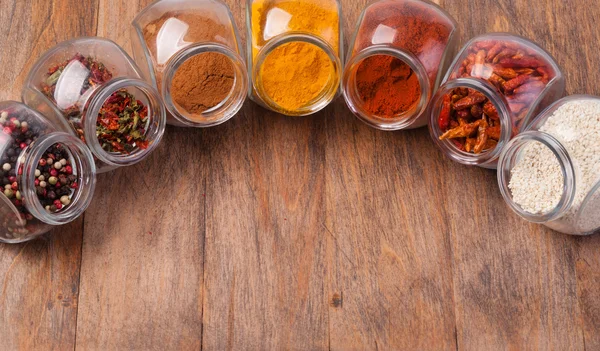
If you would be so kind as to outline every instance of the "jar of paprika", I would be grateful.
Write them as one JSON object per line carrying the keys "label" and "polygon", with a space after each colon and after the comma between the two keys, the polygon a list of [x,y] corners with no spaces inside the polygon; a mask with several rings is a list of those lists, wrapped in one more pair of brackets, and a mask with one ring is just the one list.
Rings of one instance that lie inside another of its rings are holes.
{"label": "jar of paprika", "polygon": [[472,39],[458,55],[447,74],[443,84],[432,101],[430,120],[430,133],[436,144],[448,157],[459,163],[496,169],[501,152],[510,140],[528,126],[532,117],[564,95],[565,80],[555,60],[543,49],[529,40],[512,34],[496,33],[483,35]]}
{"label": "jar of paprika", "polygon": [[247,60],[252,83],[249,94],[252,99],[270,110],[290,116],[306,116],[320,111],[339,95],[343,47],[341,3],[337,0],[247,0],[248,24],[248,56]]}
{"label": "jar of paprika", "polygon": [[144,71],[146,76],[161,93],[168,112],[168,124],[186,127],[209,127],[221,124],[232,118],[242,107],[247,95],[248,78],[237,29],[229,7],[219,0],[157,0],[144,9],[133,21],[132,39],[134,58]]}
{"label": "jar of paprika", "polygon": [[343,83],[343,93],[349,107],[357,117],[371,126],[383,130],[394,130],[424,127],[428,121],[426,110],[433,94],[437,88],[457,46],[458,32],[455,20],[438,6],[427,1],[415,0],[380,0],[368,6],[362,13],[344,72]]}
{"label": "jar of paprika", "polygon": [[92,153],[81,140],[72,134],[60,131],[60,127],[20,102],[0,102],[0,242],[9,243],[18,243],[31,240],[59,226],[74,221],[86,210],[92,199],[96,182],[96,170]]}
{"label": "jar of paprika", "polygon": [[64,131],[73,133],[86,143],[94,156],[99,173],[110,171],[116,168],[135,164],[146,158],[158,145],[164,133],[166,122],[166,111],[157,90],[143,80],[140,70],[126,52],[114,42],[100,38],[79,38],[61,43],[48,51],[35,64],[26,81],[22,96],[25,103],[43,114]]}

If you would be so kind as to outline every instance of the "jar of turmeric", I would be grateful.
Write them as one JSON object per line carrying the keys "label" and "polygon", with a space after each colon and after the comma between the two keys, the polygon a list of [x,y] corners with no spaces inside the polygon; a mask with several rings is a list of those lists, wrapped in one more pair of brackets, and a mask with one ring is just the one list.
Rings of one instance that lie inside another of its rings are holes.
{"label": "jar of turmeric", "polygon": [[340,85],[342,54],[343,48],[341,6],[338,0],[248,0],[247,8],[248,14],[248,64],[252,85],[249,95],[255,101],[269,109],[290,116],[303,116],[315,113],[327,106],[338,94]]}
{"label": "jar of turmeric", "polygon": [[381,0],[373,3],[364,10],[358,23],[356,34],[350,49],[349,60],[344,70],[343,89],[345,99],[349,107],[359,119],[373,127],[384,130],[412,129],[425,126],[428,120],[426,110],[433,94],[439,85],[457,47],[458,32],[455,20],[437,5],[427,1],[415,0]]}
{"label": "jar of turmeric", "polygon": [[147,77],[160,91],[169,114],[168,124],[187,127],[209,127],[224,123],[235,115],[241,108],[247,95],[248,77],[237,30],[231,13],[227,5],[217,0],[157,0],[144,9],[134,20],[132,36],[134,58],[145,71]]}

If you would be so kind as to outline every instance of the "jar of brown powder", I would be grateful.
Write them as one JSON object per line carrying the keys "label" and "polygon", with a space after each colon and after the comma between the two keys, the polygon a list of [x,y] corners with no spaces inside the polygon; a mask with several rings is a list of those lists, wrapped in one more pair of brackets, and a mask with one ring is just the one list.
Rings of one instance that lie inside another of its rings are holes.
{"label": "jar of brown powder", "polygon": [[174,125],[193,127],[209,127],[223,123],[233,117],[241,108],[245,100],[248,84],[248,76],[241,49],[238,32],[229,9],[224,3],[214,0],[158,0],[142,11],[133,22],[133,50],[135,59],[145,72],[147,77],[160,91],[170,116],[167,123]]}

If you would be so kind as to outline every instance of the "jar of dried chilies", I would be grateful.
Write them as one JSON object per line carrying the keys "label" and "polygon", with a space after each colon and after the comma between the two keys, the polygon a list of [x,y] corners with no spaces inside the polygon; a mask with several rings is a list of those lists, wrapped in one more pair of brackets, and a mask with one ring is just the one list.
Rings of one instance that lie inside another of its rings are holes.
{"label": "jar of dried chilies", "polygon": [[468,165],[475,165],[487,168],[496,168],[498,159],[502,150],[510,140],[528,126],[531,118],[564,94],[565,82],[559,67],[548,53],[531,41],[514,35],[498,33],[485,35],[472,39],[460,53],[448,72],[443,84],[432,101],[430,120],[430,132],[437,146],[448,156],[455,161]]}
{"label": "jar of dried chilies", "polygon": [[133,23],[132,37],[134,57],[147,76],[161,93],[169,114],[167,123],[179,126],[190,127],[209,127],[224,123],[235,115],[241,108],[247,95],[248,77],[237,29],[228,6],[218,0],[158,0],[147,7],[137,16]]}
{"label": "jar of dried chilies", "polygon": [[527,220],[536,223],[541,223],[559,232],[576,235],[588,235],[600,230],[600,98],[592,96],[571,96],[557,102],[540,114],[524,132],[513,139],[507,146],[501,155],[498,167],[498,181],[504,199],[515,212]]}
{"label": "jar of dried chilies", "polygon": [[83,142],[71,134],[59,131],[57,127],[39,113],[20,103],[10,102],[0,102],[0,192],[0,242],[15,243],[27,241],[47,232],[56,226],[71,222],[80,216],[87,208],[93,196],[96,178],[96,170],[92,154]]}
{"label": "jar of dried chilies", "polygon": [[59,44],[41,57],[34,66],[26,81],[22,97],[24,102],[42,113],[63,130],[72,132],[87,144],[95,158],[98,172],[105,172],[123,166],[132,165],[146,158],[158,145],[163,135],[166,122],[166,114],[164,106],[156,89],[143,81],[140,71],[131,58],[116,44],[110,40],[98,38],[80,38]]}
{"label": "jar of dried chilies", "polygon": [[426,111],[433,93],[439,85],[456,49],[458,36],[455,20],[438,6],[427,1],[413,0],[381,0],[372,4],[365,9],[358,23],[358,28],[349,52],[350,59],[345,68],[343,80],[343,93],[349,107],[357,117],[373,127],[384,130],[395,130],[421,127],[427,125],[428,119]]}
{"label": "jar of dried chilies", "polygon": [[253,100],[274,111],[291,116],[303,116],[315,113],[326,107],[339,93],[343,44],[342,30],[341,5],[338,0],[247,0],[248,50],[247,60],[252,84],[250,96]]}

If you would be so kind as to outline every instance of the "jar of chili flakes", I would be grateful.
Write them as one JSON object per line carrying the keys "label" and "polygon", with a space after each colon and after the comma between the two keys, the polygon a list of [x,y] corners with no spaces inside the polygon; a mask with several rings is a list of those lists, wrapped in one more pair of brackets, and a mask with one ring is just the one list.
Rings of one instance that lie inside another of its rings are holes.
{"label": "jar of chili flakes", "polygon": [[236,115],[243,105],[247,96],[248,76],[237,29],[229,7],[220,0],[159,0],[146,7],[133,21],[132,41],[134,57],[147,76],[162,94],[168,113],[168,124],[184,127],[210,127],[224,123]]}
{"label": "jar of chili flakes", "polygon": [[443,84],[432,101],[430,120],[430,133],[436,144],[448,157],[459,163],[495,169],[501,152],[508,142],[528,126],[532,117],[564,95],[565,81],[559,67],[551,55],[531,41],[515,35],[500,33],[478,36],[471,40],[460,53],[448,72]]}
{"label": "jar of chili flakes", "polygon": [[358,28],[349,52],[350,59],[345,68],[343,80],[343,93],[349,107],[357,117],[371,126],[383,130],[396,130],[422,127],[427,124],[428,118],[426,111],[431,98],[440,83],[452,57],[456,52],[458,32],[455,20],[437,5],[427,1],[413,0],[381,0],[370,5],[364,10],[358,23]]}
{"label": "jar of chili flakes", "polygon": [[96,170],[93,157],[90,151],[80,139],[68,133],[62,132],[42,115],[21,103],[9,101],[0,103],[0,242],[15,243],[27,241],[47,232],[57,226],[74,221],[86,210],[92,199],[96,182]]}
{"label": "jar of chili flakes", "polygon": [[100,38],[79,38],[59,44],[43,55],[34,66],[27,78],[22,96],[24,103],[41,112],[64,130],[73,133],[86,143],[96,160],[96,164],[99,172],[105,172],[119,167],[132,165],[146,158],[158,145],[163,135],[166,123],[166,112],[158,91],[143,80],[139,69],[125,51],[112,41]]}

